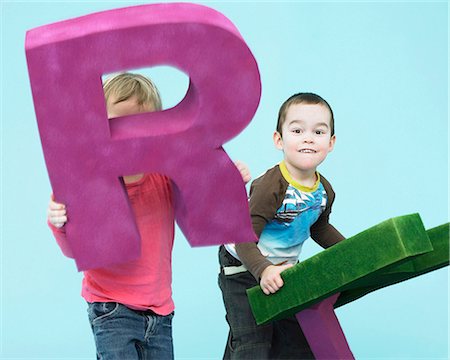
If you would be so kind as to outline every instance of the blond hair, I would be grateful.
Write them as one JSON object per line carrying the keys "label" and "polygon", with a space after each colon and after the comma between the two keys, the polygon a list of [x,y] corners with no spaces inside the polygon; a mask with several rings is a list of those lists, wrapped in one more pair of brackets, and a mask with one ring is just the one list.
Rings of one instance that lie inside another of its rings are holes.
{"label": "blond hair", "polygon": [[107,104],[113,95],[114,97],[114,104],[127,100],[134,96],[137,98],[137,102],[139,106],[148,105],[152,105],[155,111],[159,111],[162,110],[162,104],[159,92],[154,83],[148,78],[142,75],[133,73],[122,73],[109,78],[104,82],[103,86],[105,97]]}

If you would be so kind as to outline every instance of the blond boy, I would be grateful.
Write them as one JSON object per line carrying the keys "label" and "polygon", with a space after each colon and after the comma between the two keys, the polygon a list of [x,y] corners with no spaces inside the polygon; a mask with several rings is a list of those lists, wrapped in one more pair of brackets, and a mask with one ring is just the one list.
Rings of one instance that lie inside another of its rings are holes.
{"label": "blond boy", "polygon": [[[173,359],[172,322],[174,308],[171,285],[172,274],[171,263],[174,234],[174,213],[172,197],[172,187],[170,179],[161,174],[136,174],[123,177],[127,192],[141,237],[141,257],[135,261],[106,268],[88,270],[84,272],[82,296],[88,303],[88,314],[96,345],[97,357],[103,359]],[[159,92],[151,80],[139,74],[122,73],[111,78],[104,83],[104,88],[108,117],[113,118],[145,112],[158,111],[162,108]],[[48,209],[48,222],[60,247],[66,256],[71,256],[70,248],[67,243],[64,226],[68,219],[68,210],[65,205],[55,202],[52,196]],[[240,163],[236,163],[245,182],[250,179],[247,167]]]}

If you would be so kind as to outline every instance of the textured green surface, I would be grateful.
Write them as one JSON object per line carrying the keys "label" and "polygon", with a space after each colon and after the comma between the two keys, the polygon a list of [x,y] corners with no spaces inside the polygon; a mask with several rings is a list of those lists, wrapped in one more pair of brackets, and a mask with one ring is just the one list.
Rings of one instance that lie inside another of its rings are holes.
{"label": "textured green surface", "polygon": [[418,214],[413,214],[390,219],[366,230],[314,256],[283,272],[284,286],[276,293],[269,296],[265,295],[258,286],[248,290],[249,301],[258,324],[264,323],[292,315],[337,292],[342,292],[336,306],[340,306],[379,288],[422,274],[448,264],[448,225],[429,230],[428,235]]}
{"label": "textured green surface", "polygon": [[438,269],[449,265],[449,224],[445,224],[426,231],[433,246],[433,250],[429,252],[409,258],[405,260],[382,269],[372,274],[374,285],[365,287],[357,288],[342,292],[334,307],[338,307],[357,299],[371,292],[379,289]]}

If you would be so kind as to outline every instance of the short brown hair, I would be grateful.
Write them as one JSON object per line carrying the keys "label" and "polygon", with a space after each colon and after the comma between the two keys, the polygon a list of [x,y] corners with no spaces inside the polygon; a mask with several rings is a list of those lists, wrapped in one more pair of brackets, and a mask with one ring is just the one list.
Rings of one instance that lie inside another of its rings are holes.
{"label": "short brown hair", "polygon": [[335,135],[334,134],[334,116],[331,107],[328,102],[318,95],[313,93],[297,93],[288,98],[282,105],[279,111],[276,131],[282,135],[282,127],[286,119],[286,115],[288,110],[291,105],[304,103],[313,105],[318,104],[325,106],[329,110],[331,115],[330,122],[331,132],[331,136]]}
{"label": "short brown hair", "polygon": [[104,82],[103,86],[106,102],[113,96],[116,96],[115,103],[125,101],[134,96],[136,96],[138,105],[152,105],[155,111],[160,111],[162,108],[161,98],[158,90],[154,83],[148,78],[142,75],[133,73],[122,73],[109,78]]}

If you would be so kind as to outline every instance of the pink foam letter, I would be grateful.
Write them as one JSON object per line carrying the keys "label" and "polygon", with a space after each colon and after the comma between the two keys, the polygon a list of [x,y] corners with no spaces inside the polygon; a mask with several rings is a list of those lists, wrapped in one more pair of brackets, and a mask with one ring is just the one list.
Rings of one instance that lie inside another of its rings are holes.
{"label": "pink foam letter", "polygon": [[[44,155],[52,187],[57,201],[67,204],[70,220],[66,226],[67,236],[79,270],[83,270],[135,259],[140,251],[139,235],[120,176],[145,172],[166,174],[174,181],[177,222],[192,246],[256,240],[251,227],[245,188],[239,174],[221,145],[238,134],[251,120],[258,106],[261,90],[259,72],[254,58],[235,26],[220,13],[204,6],[185,3],[169,3],[130,7],[97,13],[32,29],[26,35],[26,53],[35,108]],[[102,74],[157,65],[174,66],[190,76],[190,85],[186,96],[179,105],[166,111],[129,116],[108,121],[101,81]]]}
{"label": "pink foam letter", "polygon": [[340,294],[338,293],[296,314],[297,319],[316,359],[320,360],[337,359],[353,360],[354,358],[338,320],[335,314],[333,306]]}

